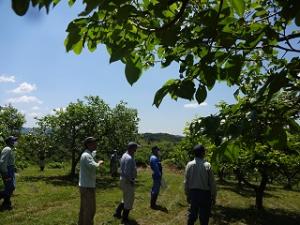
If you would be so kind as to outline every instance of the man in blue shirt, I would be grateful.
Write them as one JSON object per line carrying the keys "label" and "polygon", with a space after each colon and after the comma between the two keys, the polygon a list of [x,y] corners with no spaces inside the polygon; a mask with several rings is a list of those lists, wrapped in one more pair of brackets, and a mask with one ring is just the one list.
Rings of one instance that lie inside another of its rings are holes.
{"label": "man in blue shirt", "polygon": [[160,149],[156,146],[155,145],[152,149],[152,154],[150,158],[150,166],[152,170],[152,174],[153,184],[151,191],[151,196],[150,207],[153,209],[157,209],[158,207],[156,204],[157,198],[160,190],[162,175],[162,168],[161,163],[159,157],[160,153]]}
{"label": "man in blue shirt", "polygon": [[0,171],[4,186],[4,190],[0,192],[0,199],[4,198],[4,200],[1,206],[1,210],[11,210],[12,208],[10,199],[14,190],[15,190],[15,155],[13,151],[14,145],[16,144],[17,138],[12,136],[9,137],[5,139],[6,146],[2,151],[0,157]]}

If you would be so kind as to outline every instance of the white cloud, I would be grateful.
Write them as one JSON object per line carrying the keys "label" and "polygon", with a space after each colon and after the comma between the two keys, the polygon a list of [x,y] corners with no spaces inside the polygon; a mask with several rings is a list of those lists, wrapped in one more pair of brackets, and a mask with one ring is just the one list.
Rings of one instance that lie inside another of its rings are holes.
{"label": "white cloud", "polygon": [[15,81],[15,77],[13,76],[11,76],[3,74],[4,75],[0,75],[0,83],[9,83],[7,82],[14,83]]}
{"label": "white cloud", "polygon": [[28,116],[33,117],[37,117],[41,115],[40,113],[36,112],[32,112],[28,114]]}
{"label": "white cloud", "polygon": [[203,107],[209,105],[205,102],[201,102],[203,103],[199,104],[195,102],[196,103],[192,103],[186,104],[185,103],[184,108],[196,108]]}
{"label": "white cloud", "polygon": [[18,94],[25,93],[29,93],[35,90],[36,90],[36,85],[34,84],[30,84],[26,82],[21,83],[16,89],[15,89],[10,92],[12,92]]}
{"label": "white cloud", "polygon": [[40,109],[40,107],[38,106],[33,106],[31,109],[35,111]]}
{"label": "white cloud", "polygon": [[7,102],[12,103],[35,103],[42,104],[43,102],[41,100],[34,96],[28,96],[24,95],[19,97],[13,98],[11,98],[7,100]]}

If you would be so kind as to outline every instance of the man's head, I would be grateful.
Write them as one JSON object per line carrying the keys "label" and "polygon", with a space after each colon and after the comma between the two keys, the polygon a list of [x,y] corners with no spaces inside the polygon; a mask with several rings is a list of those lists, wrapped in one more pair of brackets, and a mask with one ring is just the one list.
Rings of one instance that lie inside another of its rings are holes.
{"label": "man's head", "polygon": [[193,149],[195,157],[202,158],[205,156],[205,147],[203,145],[199,144],[197,145],[195,145]]}
{"label": "man's head", "polygon": [[134,154],[139,146],[137,143],[133,142],[129,142],[127,148],[127,150],[130,155],[134,155]]}
{"label": "man's head", "polygon": [[17,141],[17,137],[11,136],[10,136],[6,138],[5,141],[6,145],[13,147]]}
{"label": "man's head", "polygon": [[159,146],[156,146],[152,147],[152,154],[155,154],[153,155],[158,156],[160,151],[161,150],[157,147]]}
{"label": "man's head", "polygon": [[84,141],[84,145],[86,149],[87,147],[87,149],[92,151],[96,149],[97,147],[97,143],[98,139],[93,137],[87,137]]}

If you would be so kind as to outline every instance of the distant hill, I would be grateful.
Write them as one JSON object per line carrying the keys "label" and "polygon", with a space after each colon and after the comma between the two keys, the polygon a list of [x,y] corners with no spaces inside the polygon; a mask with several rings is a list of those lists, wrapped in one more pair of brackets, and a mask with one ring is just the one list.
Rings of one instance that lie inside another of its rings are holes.
{"label": "distant hill", "polygon": [[178,142],[182,140],[183,136],[178,135],[174,135],[166,133],[143,133],[139,135],[141,136],[140,137],[146,141],[155,142],[165,141],[174,142]]}
{"label": "distant hill", "polygon": [[34,128],[22,127],[21,130],[21,134],[25,134],[30,133],[33,129]]}

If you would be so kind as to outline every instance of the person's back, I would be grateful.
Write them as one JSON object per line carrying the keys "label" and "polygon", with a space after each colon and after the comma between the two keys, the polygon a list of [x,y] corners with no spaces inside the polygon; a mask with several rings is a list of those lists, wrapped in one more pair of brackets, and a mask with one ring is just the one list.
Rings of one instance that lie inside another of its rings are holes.
{"label": "person's back", "polygon": [[7,170],[8,166],[14,166],[15,162],[15,159],[14,154],[11,148],[11,147],[6,146],[1,152],[0,159],[0,172],[3,173],[7,173]]}
{"label": "person's back", "polygon": [[186,186],[190,189],[194,189],[209,190],[211,189],[210,184],[211,183],[210,179],[211,179],[210,175],[211,171],[211,167],[210,163],[203,159],[199,158],[195,158],[195,159],[189,162],[186,167],[187,171],[187,182],[188,182]]}
{"label": "person's back", "polygon": [[121,179],[128,179],[128,181],[131,181],[135,179],[137,174],[135,161],[133,157],[127,152],[125,152],[122,156],[120,164],[121,175]]}
{"label": "person's back", "polygon": [[186,165],[185,172],[184,187],[187,200],[190,205],[190,208],[188,212],[188,218],[187,225],[193,225],[199,216],[200,221],[201,225],[208,225],[211,208],[211,204],[215,202],[216,196],[216,187],[213,173],[211,167],[210,163],[204,160],[205,150],[204,146],[200,145],[195,145],[194,150],[195,158]]}

